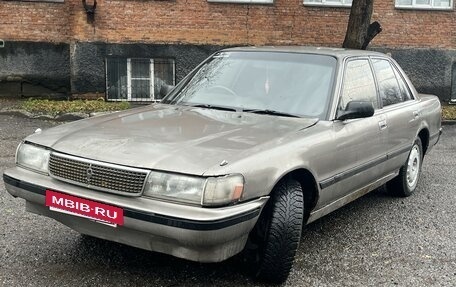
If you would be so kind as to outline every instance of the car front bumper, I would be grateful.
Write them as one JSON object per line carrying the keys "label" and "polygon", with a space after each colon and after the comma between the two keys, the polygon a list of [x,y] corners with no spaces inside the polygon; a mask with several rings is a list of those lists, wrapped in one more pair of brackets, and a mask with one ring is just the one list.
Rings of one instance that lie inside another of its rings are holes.
{"label": "car front bumper", "polygon": [[[178,257],[200,262],[218,262],[226,259],[240,252],[244,247],[249,233],[254,226],[269,197],[264,197],[248,202],[226,207],[216,208],[204,208],[161,201],[143,197],[129,197],[96,191],[62,182],[43,175],[16,167],[6,171],[3,176],[6,189],[13,196],[25,199],[27,211],[46,216],[54,219],[83,234],[117,242],[144,249],[168,254]],[[88,219],[49,210],[45,203],[45,190],[52,190],[87,199],[119,207],[124,210],[124,225],[115,227],[108,226]]]}

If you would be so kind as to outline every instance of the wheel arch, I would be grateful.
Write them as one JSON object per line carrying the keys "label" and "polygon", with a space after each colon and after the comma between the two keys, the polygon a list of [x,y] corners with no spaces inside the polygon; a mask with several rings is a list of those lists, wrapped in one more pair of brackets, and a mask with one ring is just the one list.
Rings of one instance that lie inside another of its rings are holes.
{"label": "wheel arch", "polygon": [[428,149],[429,145],[430,138],[430,134],[428,129],[427,127],[423,127],[418,133],[417,137],[419,137],[421,141],[423,150],[423,158],[426,153]]}
{"label": "wheel arch", "polygon": [[272,192],[277,185],[283,180],[292,179],[298,181],[300,184],[303,192],[304,200],[304,222],[306,222],[311,212],[315,207],[318,201],[319,197],[319,188],[318,183],[314,174],[311,170],[305,167],[301,167],[285,172],[274,184],[271,191]]}

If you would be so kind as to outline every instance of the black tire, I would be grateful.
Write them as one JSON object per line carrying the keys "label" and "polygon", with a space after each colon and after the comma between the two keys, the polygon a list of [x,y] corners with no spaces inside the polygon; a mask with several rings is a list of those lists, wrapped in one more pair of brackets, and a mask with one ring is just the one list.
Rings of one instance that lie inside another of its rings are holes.
{"label": "black tire", "polygon": [[387,183],[387,189],[390,194],[395,196],[402,197],[407,197],[411,195],[415,190],[418,183],[420,177],[423,159],[424,157],[423,152],[422,143],[420,138],[416,138],[414,143],[409,153],[407,160],[400,170],[398,176],[393,179]]}
{"label": "black tire", "polygon": [[303,222],[304,207],[303,194],[301,186],[297,181],[288,179],[280,182],[273,190],[271,198],[263,212],[249,239],[249,244],[254,247],[248,255],[249,256],[247,262],[255,277],[259,280],[274,283],[282,283],[286,281],[292,267],[297,249],[300,241]]}

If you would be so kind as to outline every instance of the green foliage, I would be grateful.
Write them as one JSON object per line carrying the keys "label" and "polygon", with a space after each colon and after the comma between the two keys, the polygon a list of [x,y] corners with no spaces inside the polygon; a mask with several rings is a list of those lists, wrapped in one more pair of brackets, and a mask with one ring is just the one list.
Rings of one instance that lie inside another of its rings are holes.
{"label": "green foliage", "polygon": [[[80,100],[64,101],[40,99],[31,99],[20,102],[19,107],[20,108],[32,113],[36,113],[49,114],[54,116],[65,113],[76,112],[86,113],[124,110],[130,108],[130,103],[126,102],[105,102],[103,98],[96,100]],[[442,119],[447,120],[456,120],[456,105],[442,105]]]}
{"label": "green foliage", "polygon": [[456,120],[456,105],[446,105],[442,106],[442,118],[445,120]]}
{"label": "green foliage", "polygon": [[78,112],[85,113],[98,112],[115,111],[128,109],[131,105],[127,102],[105,102],[103,98],[96,100],[80,100],[64,101],[40,99],[30,99],[21,103],[21,108],[29,112],[34,113],[40,113],[52,115],[54,116],[65,113]]}

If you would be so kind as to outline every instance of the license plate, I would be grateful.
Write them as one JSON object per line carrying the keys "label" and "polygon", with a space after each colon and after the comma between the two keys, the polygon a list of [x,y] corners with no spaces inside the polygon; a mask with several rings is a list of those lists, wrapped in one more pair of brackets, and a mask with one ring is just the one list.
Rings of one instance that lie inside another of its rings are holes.
{"label": "license plate", "polygon": [[118,207],[113,206],[90,200],[89,200],[50,190],[46,190],[46,206],[48,206],[50,210],[85,218],[104,224],[115,227],[118,225],[123,225],[124,222],[123,209]]}

